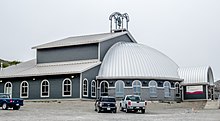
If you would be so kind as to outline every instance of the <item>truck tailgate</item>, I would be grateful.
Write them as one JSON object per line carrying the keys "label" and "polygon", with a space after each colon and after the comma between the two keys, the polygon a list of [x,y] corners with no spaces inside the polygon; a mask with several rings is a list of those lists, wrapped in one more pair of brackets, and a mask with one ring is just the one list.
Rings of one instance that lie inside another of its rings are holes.
{"label": "truck tailgate", "polygon": [[131,106],[136,107],[144,107],[145,106],[145,102],[142,102],[144,101],[138,102],[132,101],[131,104]]}

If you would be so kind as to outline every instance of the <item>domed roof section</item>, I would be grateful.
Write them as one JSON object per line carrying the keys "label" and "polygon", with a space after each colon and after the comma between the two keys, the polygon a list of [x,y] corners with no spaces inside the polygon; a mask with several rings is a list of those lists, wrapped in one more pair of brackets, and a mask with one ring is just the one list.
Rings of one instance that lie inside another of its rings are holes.
{"label": "domed roof section", "polygon": [[165,79],[176,80],[180,80],[177,70],[178,70],[178,65],[168,57],[162,53],[148,46],[136,43],[126,42],[118,42],[111,47],[106,54],[104,58],[98,74],[97,79],[132,79],[130,78],[137,79]]}

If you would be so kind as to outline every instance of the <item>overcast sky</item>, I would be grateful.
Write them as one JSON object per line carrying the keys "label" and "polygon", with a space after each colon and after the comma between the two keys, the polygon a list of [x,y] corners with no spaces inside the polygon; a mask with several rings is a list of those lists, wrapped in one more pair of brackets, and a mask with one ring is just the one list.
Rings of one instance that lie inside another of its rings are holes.
{"label": "overcast sky", "polygon": [[35,50],[30,48],[34,46],[72,36],[109,32],[109,15],[114,12],[128,13],[130,18],[129,26],[129,30],[136,40],[138,42],[152,47],[164,53],[176,62],[180,67],[193,66],[200,66],[209,65],[213,68],[215,79],[220,79],[220,6],[220,0],[107,0],[28,0],[0,0],[0,58],[8,60],[13,60],[26,61],[35,58]]}

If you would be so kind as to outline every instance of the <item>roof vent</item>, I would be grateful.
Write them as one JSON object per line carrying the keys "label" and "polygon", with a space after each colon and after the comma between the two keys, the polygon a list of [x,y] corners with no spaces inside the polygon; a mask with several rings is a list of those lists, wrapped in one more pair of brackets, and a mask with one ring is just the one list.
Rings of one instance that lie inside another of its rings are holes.
{"label": "roof vent", "polygon": [[[115,12],[111,14],[109,18],[110,22],[110,31],[111,33],[116,32],[122,32],[128,30],[128,27],[129,17],[127,13],[122,14],[118,12]],[[113,27],[113,26],[115,26],[114,30]],[[126,26],[123,25],[126,24]],[[114,24],[113,22],[114,20]]]}

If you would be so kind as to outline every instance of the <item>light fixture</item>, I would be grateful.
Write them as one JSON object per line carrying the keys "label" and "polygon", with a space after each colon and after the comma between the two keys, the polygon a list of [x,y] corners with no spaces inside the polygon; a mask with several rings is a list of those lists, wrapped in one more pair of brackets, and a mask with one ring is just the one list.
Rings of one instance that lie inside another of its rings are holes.
{"label": "light fixture", "polygon": [[0,84],[2,81],[3,80],[0,80]]}
{"label": "light fixture", "polygon": [[35,78],[32,79],[35,80]]}
{"label": "light fixture", "polygon": [[74,78],[74,76],[71,76],[71,78]]}

